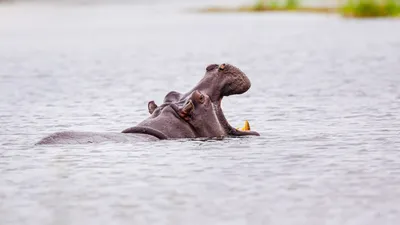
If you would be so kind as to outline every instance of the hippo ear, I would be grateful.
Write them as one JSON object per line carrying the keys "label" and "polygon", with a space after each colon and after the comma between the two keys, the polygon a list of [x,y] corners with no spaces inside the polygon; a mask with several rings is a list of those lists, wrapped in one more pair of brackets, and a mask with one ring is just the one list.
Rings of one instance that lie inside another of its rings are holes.
{"label": "hippo ear", "polygon": [[148,110],[151,115],[157,107],[158,107],[154,101],[150,101],[149,103],[148,101]]}
{"label": "hippo ear", "polygon": [[169,92],[167,95],[166,95],[164,99],[164,103],[167,103],[178,102],[182,95],[181,93],[174,91]]}

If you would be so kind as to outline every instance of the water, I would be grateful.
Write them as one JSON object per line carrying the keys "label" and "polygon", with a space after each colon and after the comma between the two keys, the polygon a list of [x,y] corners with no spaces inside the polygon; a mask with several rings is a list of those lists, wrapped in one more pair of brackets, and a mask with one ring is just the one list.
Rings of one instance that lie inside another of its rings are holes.
{"label": "water", "polygon": [[[190,224],[398,224],[400,213],[400,28],[399,20],[347,20],[331,15],[259,14],[197,14],[175,7],[181,4],[72,5],[21,4],[0,6],[0,145],[0,224]],[[252,82],[252,88],[245,94],[223,99],[223,109],[232,126],[241,126],[246,119],[262,136],[218,141],[163,141],[152,143],[119,144],[113,143],[45,147],[32,145],[50,133],[63,130],[118,132],[147,118],[147,102],[154,99],[158,104],[170,90],[187,91],[202,77],[208,63],[232,63],[246,72]]]}

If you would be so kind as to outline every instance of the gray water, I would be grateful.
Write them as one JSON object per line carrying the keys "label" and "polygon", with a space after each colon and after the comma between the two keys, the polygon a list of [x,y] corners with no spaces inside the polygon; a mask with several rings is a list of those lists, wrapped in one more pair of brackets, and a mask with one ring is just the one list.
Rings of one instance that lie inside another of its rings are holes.
{"label": "gray water", "polygon": [[[280,14],[201,14],[186,11],[177,4],[149,4],[70,5],[22,4],[0,6],[0,225],[23,224],[35,225],[56,224],[207,224],[400,224],[400,20],[346,20],[334,15]],[[147,101],[154,100],[159,103],[168,91],[188,91],[203,75],[208,64],[225,62],[233,64],[244,70],[252,82],[251,90],[242,95],[228,97],[223,100],[223,109],[232,126],[240,126],[248,119],[252,129],[261,133],[260,137],[202,141],[167,141],[125,144],[117,143],[59,146],[33,146],[36,141],[53,132],[66,130],[119,132],[147,118]]]}

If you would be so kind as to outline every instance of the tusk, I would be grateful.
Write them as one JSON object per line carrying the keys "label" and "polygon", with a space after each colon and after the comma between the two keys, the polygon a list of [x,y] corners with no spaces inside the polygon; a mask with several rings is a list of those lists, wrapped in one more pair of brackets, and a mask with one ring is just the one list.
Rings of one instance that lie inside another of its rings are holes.
{"label": "tusk", "polygon": [[239,130],[246,131],[250,131],[250,126],[248,121],[246,120],[245,119],[244,126],[243,128],[236,128]]}

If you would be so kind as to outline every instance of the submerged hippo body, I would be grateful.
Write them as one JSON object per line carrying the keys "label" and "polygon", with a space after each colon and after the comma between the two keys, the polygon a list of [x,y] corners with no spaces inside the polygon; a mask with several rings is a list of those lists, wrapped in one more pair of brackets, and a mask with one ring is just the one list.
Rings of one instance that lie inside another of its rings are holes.
{"label": "submerged hippo body", "polygon": [[83,132],[67,131],[62,132],[58,132],[48,136],[39,141],[37,144],[81,144],[92,143],[109,142],[107,141],[116,142],[121,142],[132,143],[140,141],[154,141],[160,139],[152,135],[142,134],[138,134],[134,133],[130,134],[106,132]]}
{"label": "submerged hippo body", "polygon": [[54,133],[40,140],[37,144],[70,144],[97,143],[107,141],[124,142],[147,141],[184,138],[207,138],[233,136],[253,135],[260,136],[256,131],[241,131],[231,126],[226,119],[221,108],[221,101],[223,97],[237,94],[241,94],[245,92],[250,88],[251,84],[249,80],[245,74],[235,66],[227,64],[212,64],[207,66],[205,75],[191,90],[186,93],[181,93],[174,91],[169,92],[165,97],[163,103],[159,106],[153,101],[148,102],[148,109],[150,116],[135,126],[125,129],[120,133],[80,132],[67,131]]}

